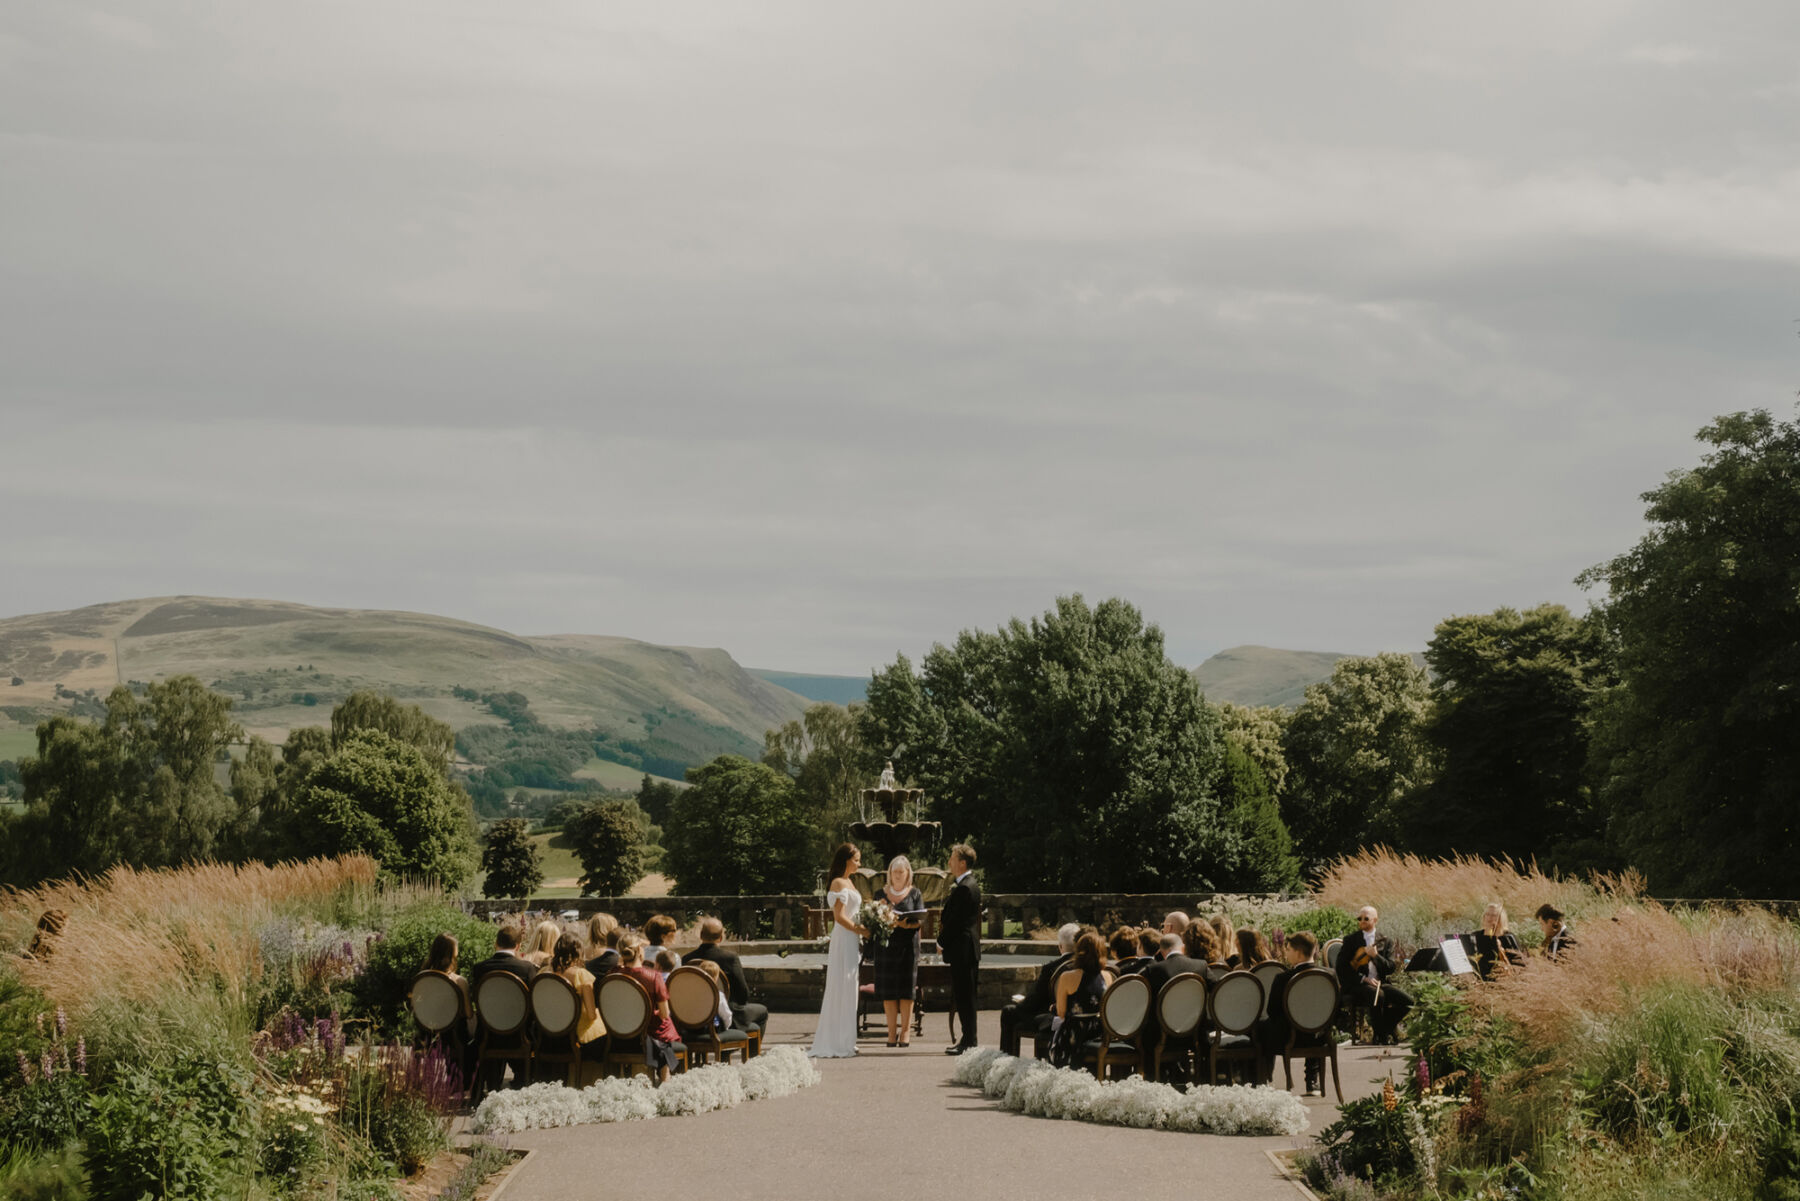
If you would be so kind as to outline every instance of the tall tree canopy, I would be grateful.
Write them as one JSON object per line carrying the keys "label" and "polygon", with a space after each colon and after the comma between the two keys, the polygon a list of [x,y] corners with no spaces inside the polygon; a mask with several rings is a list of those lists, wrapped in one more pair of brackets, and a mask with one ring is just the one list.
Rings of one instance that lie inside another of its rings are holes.
{"label": "tall tree canopy", "polygon": [[665,834],[665,870],[674,877],[677,895],[730,895],[790,893],[811,889],[816,872],[824,866],[811,855],[808,824],[793,779],[767,766],[735,755],[724,755],[686,773],[690,786],[674,800]]}
{"label": "tall tree canopy", "polygon": [[1646,872],[1653,887],[1677,895],[1800,896],[1800,875],[1794,867],[1800,843],[1800,523],[1800,426],[1759,411],[1722,416],[1699,432],[1699,440],[1713,448],[1695,469],[1679,472],[1644,497],[1651,529],[1631,550],[1584,573],[1581,583],[1605,589],[1597,614],[1608,635],[1620,682],[1600,700],[1594,738],[1608,832],[1628,862]]}
{"label": "tall tree canopy", "polygon": [[861,744],[858,721],[861,705],[841,706],[821,701],[808,707],[802,717],[766,733],[763,764],[794,779],[796,795],[806,813],[811,832],[810,854],[821,862],[829,857],[832,848],[846,839],[857,792],[874,782],[868,755]]}
{"label": "tall tree canopy", "polygon": [[975,842],[989,883],[1004,889],[1155,890],[1203,886],[1237,866],[1242,851],[1233,827],[1222,819],[1217,788],[1222,750],[1216,715],[1203,703],[1190,673],[1167,660],[1161,631],[1123,600],[1110,599],[1092,607],[1075,594],[1028,623],[1016,619],[994,633],[965,631],[950,646],[935,645],[916,676],[904,656],[873,677],[859,722],[863,742],[873,756],[892,756],[898,773],[922,786],[947,836]]}
{"label": "tall tree canopy", "polygon": [[1368,844],[1396,842],[1402,799],[1432,776],[1432,753],[1423,731],[1430,698],[1425,671],[1404,654],[1390,654],[1339,660],[1329,680],[1309,686],[1287,726],[1283,749],[1290,772],[1282,796],[1283,815],[1304,860],[1314,866]]}
{"label": "tall tree canopy", "polygon": [[1553,603],[1521,612],[1503,607],[1491,614],[1450,617],[1439,624],[1425,652],[1433,675],[1431,707],[1425,730],[1441,761],[1437,777],[1408,801],[1405,839],[1408,850],[1437,856],[1452,852],[1524,860],[1534,857],[1565,869],[1598,865],[1598,833],[1586,780],[1591,697],[1601,677],[1599,629]]}

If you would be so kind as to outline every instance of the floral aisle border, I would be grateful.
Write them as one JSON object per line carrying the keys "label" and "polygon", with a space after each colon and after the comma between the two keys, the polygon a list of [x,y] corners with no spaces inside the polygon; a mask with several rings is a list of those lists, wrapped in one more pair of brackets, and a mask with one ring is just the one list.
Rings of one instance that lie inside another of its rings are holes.
{"label": "floral aisle border", "polygon": [[1289,1092],[1263,1086],[1194,1086],[1184,1093],[1169,1085],[1136,1078],[1103,1083],[1084,1070],[1054,1067],[1044,1061],[1019,1059],[990,1046],[963,1055],[953,1076],[956,1083],[980,1088],[986,1097],[999,1100],[1003,1107],[1030,1115],[1147,1128],[1227,1135],[1299,1135],[1310,1124],[1304,1105]]}
{"label": "floral aisle border", "polygon": [[710,1065],[679,1074],[660,1087],[653,1087],[647,1076],[603,1079],[582,1090],[549,1083],[490,1093],[475,1111],[471,1127],[474,1133],[510,1133],[533,1129],[689,1115],[736,1107],[744,1101],[786,1096],[819,1082],[821,1077],[803,1050],[797,1047],[775,1047],[741,1064]]}

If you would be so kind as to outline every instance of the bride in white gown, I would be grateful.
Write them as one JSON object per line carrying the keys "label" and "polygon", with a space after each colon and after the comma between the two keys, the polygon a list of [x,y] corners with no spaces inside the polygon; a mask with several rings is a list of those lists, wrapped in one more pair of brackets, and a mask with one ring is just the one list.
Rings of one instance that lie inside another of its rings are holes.
{"label": "bride in white gown", "polygon": [[833,913],[824,997],[809,1056],[823,1058],[856,1056],[856,1032],[861,940],[868,932],[857,922],[862,900],[849,876],[860,866],[860,853],[854,844],[844,843],[834,856],[826,900]]}

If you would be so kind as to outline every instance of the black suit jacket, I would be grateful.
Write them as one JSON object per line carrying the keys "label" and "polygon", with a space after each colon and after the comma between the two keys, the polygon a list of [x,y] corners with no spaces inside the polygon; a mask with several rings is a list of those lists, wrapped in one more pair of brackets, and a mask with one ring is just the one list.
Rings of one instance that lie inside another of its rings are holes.
{"label": "black suit jacket", "polygon": [[[1336,971],[1341,985],[1346,992],[1359,983],[1367,980],[1366,970],[1353,965],[1355,953],[1365,945],[1360,932],[1343,940]],[[1378,936],[1372,962],[1380,979],[1384,980],[1396,969],[1386,952],[1391,950],[1391,942]]]}
{"label": "black suit jacket", "polygon": [[1041,969],[1031,991],[1017,1007],[1023,1016],[1031,1016],[1050,1012],[1053,1005],[1051,987],[1057,972],[1071,960],[1072,954],[1064,953]]}
{"label": "black suit jacket", "polygon": [[494,955],[476,964],[469,971],[468,976],[472,998],[484,974],[494,971],[504,971],[509,972],[529,984],[538,972],[537,966],[516,955],[496,951]]}
{"label": "black suit jacket", "polygon": [[702,942],[684,956],[683,964],[707,961],[715,963],[725,977],[728,987],[728,1000],[732,1005],[740,1007],[750,1002],[750,993],[739,955],[721,949],[717,944]]}
{"label": "black suit jacket", "polygon": [[1152,963],[1140,973],[1151,987],[1153,1004],[1164,986],[1176,976],[1190,973],[1200,975],[1208,981],[1209,987],[1217,978],[1209,969],[1209,965],[1204,961],[1179,954],[1170,954],[1163,959]]}
{"label": "black suit jacket", "polygon": [[586,969],[598,979],[616,970],[620,964],[620,956],[616,949],[608,948],[585,964]]}
{"label": "black suit jacket", "polygon": [[979,927],[981,904],[981,894],[972,872],[960,882],[954,885],[943,907],[940,917],[940,931],[937,942],[947,964],[958,966],[978,964],[980,956]]}

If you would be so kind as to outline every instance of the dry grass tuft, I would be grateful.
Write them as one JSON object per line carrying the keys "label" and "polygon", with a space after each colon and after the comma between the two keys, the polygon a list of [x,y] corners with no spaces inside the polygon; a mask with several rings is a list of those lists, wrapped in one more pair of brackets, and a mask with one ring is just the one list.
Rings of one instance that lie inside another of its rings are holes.
{"label": "dry grass tuft", "polygon": [[357,856],[275,866],[208,864],[150,872],[118,866],[95,880],[63,880],[32,889],[0,891],[0,937],[14,947],[24,948],[39,915],[54,908],[67,912],[66,926],[49,957],[17,961],[21,977],[78,1018],[101,1001],[152,1001],[176,991],[220,994],[239,1001],[251,993],[261,973],[257,929],[286,908],[324,902],[348,889],[373,889],[377,865],[367,857]]}
{"label": "dry grass tuft", "polygon": [[1401,908],[1416,916],[1457,923],[1456,929],[1475,929],[1487,904],[1497,900],[1505,906],[1514,926],[1530,925],[1533,913],[1544,903],[1553,904],[1576,923],[1595,909],[1636,902],[1643,895],[1644,883],[1635,873],[1612,876],[1598,875],[1587,881],[1545,875],[1534,863],[1526,865],[1468,857],[1427,861],[1415,855],[1401,855],[1386,848],[1374,848],[1340,860],[1328,870],[1317,891],[1321,903],[1334,904],[1352,912],[1368,903],[1386,912]]}

